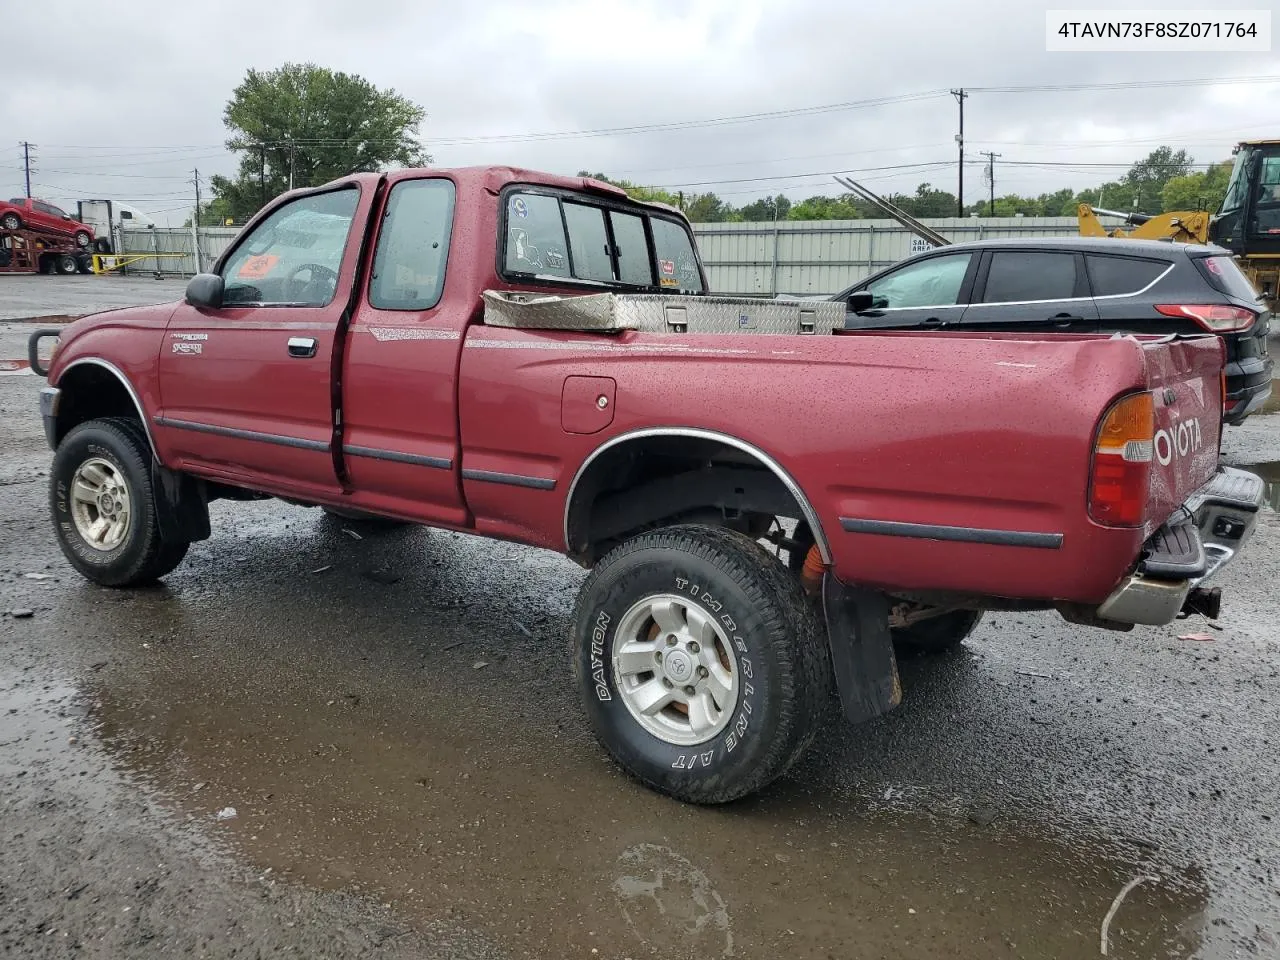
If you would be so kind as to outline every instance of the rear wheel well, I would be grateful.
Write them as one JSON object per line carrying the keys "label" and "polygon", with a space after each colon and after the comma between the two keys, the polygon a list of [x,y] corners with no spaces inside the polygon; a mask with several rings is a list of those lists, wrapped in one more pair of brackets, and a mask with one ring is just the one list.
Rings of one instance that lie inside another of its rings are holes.
{"label": "rear wheel well", "polygon": [[644,531],[677,523],[697,522],[727,527],[760,539],[778,518],[805,519],[805,511],[787,483],[764,458],[725,441],[696,436],[660,435],[632,439],[607,448],[588,463],[572,489],[566,515],[566,538],[570,555],[588,567],[618,543]]}
{"label": "rear wheel well", "polygon": [[61,391],[56,424],[55,442],[59,444],[70,431],[80,424],[94,419],[125,418],[143,423],[141,413],[129,390],[117,375],[104,367],[91,364],[81,364],[70,369],[60,378],[58,385]]}

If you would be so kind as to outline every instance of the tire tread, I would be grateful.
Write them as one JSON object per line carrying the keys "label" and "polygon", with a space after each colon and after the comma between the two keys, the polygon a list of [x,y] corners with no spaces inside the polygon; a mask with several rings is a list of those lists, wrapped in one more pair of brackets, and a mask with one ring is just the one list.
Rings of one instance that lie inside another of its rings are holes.
{"label": "tire tread", "polygon": [[[632,778],[653,789],[685,801],[702,804],[721,804],[755,793],[786,773],[812,742],[818,719],[833,687],[830,663],[814,611],[795,577],[757,542],[742,534],[719,527],[690,524],[644,533],[616,547],[598,563],[581,587],[572,622],[580,623],[596,595],[598,585],[617,563],[639,551],[666,550],[690,554],[713,564],[740,587],[765,622],[765,635],[780,668],[781,710],[766,754],[747,774],[729,778],[723,774],[695,777],[674,770],[662,778],[649,778],[630,768],[597,730],[596,739]],[[584,684],[582,657],[575,655],[574,666],[580,686]]]}

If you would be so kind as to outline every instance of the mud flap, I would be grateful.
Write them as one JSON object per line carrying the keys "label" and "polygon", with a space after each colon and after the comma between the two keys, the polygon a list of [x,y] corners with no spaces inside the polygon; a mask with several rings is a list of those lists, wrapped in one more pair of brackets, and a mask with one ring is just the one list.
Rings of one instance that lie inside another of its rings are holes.
{"label": "mud flap", "polygon": [[161,537],[164,541],[173,543],[202,541],[208,539],[211,534],[206,492],[203,482],[194,477],[167,469],[153,459],[152,464],[152,487],[157,513],[157,520]]}
{"label": "mud flap", "polygon": [[846,586],[828,572],[823,581],[823,606],[837,687],[846,717],[852,723],[860,723],[885,713],[900,704],[902,694],[888,621],[889,611],[887,598],[879,592]]}

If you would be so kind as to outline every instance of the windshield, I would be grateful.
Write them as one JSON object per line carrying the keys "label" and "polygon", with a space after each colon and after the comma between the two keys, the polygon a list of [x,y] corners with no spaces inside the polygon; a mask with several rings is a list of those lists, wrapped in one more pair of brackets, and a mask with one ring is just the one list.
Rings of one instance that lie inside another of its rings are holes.
{"label": "windshield", "polygon": [[1245,200],[1248,162],[1252,155],[1253,150],[1245,148],[1237,153],[1220,212],[1228,212],[1237,210],[1242,208]]}

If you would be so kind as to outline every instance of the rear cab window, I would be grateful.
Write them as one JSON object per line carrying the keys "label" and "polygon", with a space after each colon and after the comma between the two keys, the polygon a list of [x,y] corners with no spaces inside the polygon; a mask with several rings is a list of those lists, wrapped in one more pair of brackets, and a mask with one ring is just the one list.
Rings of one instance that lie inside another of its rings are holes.
{"label": "rear cab window", "polygon": [[705,289],[692,237],[686,225],[673,216],[573,192],[533,187],[519,187],[504,193],[499,255],[502,278],[512,282],[573,283],[675,293],[703,293]]}
{"label": "rear cab window", "polygon": [[394,184],[389,193],[377,242],[369,285],[368,301],[373,308],[388,310],[419,311],[435,308],[442,296],[452,227],[455,201],[455,184],[444,178],[402,180]]}

